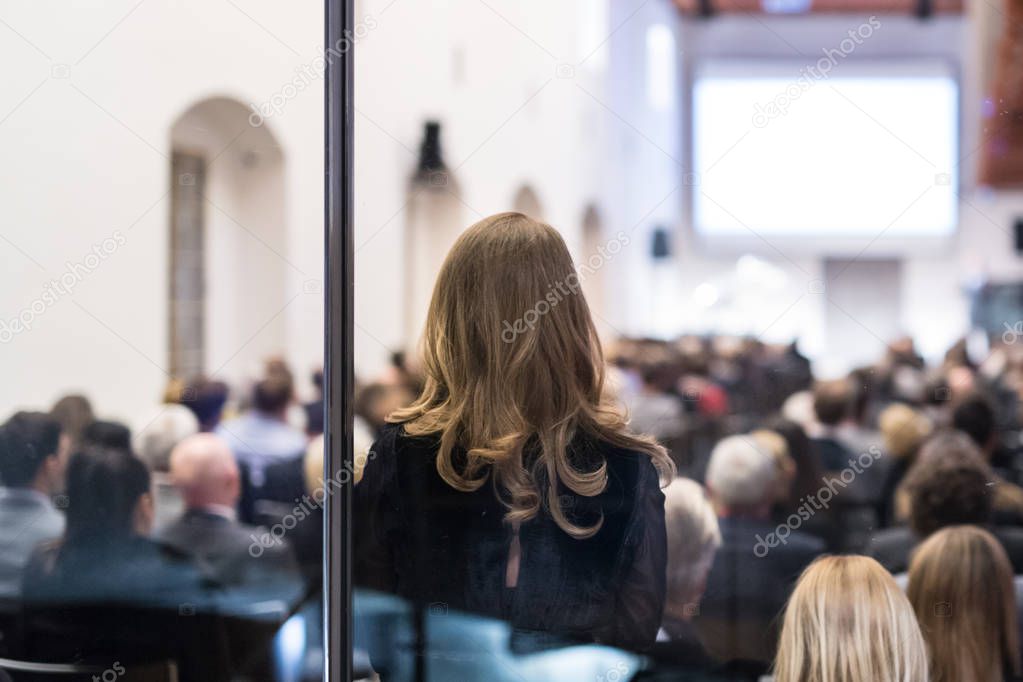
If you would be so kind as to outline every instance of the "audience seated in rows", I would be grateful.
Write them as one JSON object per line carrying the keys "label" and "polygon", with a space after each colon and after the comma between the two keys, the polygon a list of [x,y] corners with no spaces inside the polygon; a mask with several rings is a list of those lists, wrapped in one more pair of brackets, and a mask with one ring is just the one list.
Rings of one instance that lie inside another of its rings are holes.
{"label": "audience seated in rows", "polygon": [[694,481],[677,477],[665,490],[665,517],[668,545],[667,588],[663,620],[657,636],[657,642],[650,652],[660,660],[682,665],[691,670],[712,667],[712,660],[706,652],[693,625],[694,618],[700,613],[702,597],[707,585],[708,574],[722,540],[715,512],[702,487]]}
{"label": "audience seated in rows", "polygon": [[933,431],[933,424],[930,419],[907,405],[895,402],[883,410],[878,419],[885,451],[890,456],[891,462],[881,488],[881,503],[879,507],[879,517],[881,525],[886,526],[891,525],[895,519],[894,499],[896,491],[916,459],[920,448]]}
{"label": "audience seated in rows", "polygon": [[291,372],[280,363],[269,363],[264,377],[257,382],[252,392],[252,406],[241,416],[223,423],[216,429],[216,433],[228,443],[240,466],[244,468],[256,496],[266,483],[265,472],[268,466],[285,460],[290,461],[301,459],[305,451],[307,439],[301,432],[288,424],[287,413],[294,400],[294,386]]}
{"label": "audience seated in rows", "polygon": [[199,423],[200,431],[205,432],[213,432],[220,423],[229,393],[227,383],[200,376],[187,382],[178,399],[179,403],[192,411]]}
{"label": "audience seated in rows", "polygon": [[779,473],[773,459],[748,436],[731,436],[721,441],[714,449],[707,470],[706,485],[718,517],[722,541],[708,576],[707,587],[696,623],[702,638],[717,659],[724,661],[733,659],[767,661],[773,656],[776,635],[775,622],[793,583],[800,573],[825,547],[821,540],[787,525],[776,525],[770,518],[771,506],[775,498]]}
{"label": "audience seated in rows", "polygon": [[115,421],[101,420],[95,420],[86,427],[82,433],[80,447],[82,449],[92,447],[131,450],[132,444],[132,435],[130,429],[125,425]]}
{"label": "audience seated in rows", "polygon": [[0,598],[11,599],[20,596],[23,571],[37,545],[60,538],[64,531],[64,516],[53,502],[53,496],[62,490],[66,455],[63,451],[60,424],[51,416],[38,412],[17,412],[0,429],[0,480],[4,486],[0,494]]}
{"label": "audience seated in rows", "polygon": [[241,490],[239,471],[231,451],[222,439],[212,434],[197,434],[184,439],[174,449],[170,458],[170,476],[183,498],[185,509],[182,515],[157,533],[157,539],[180,552],[196,557],[218,583],[227,586],[249,586],[289,581],[297,578],[297,566],[285,538],[271,535],[264,530],[238,522],[236,510]]}
{"label": "audience seated in rows", "polygon": [[[992,492],[993,522],[1000,525],[1023,525],[1023,489],[1016,485],[1008,482],[996,474],[975,444],[964,434],[959,433],[954,443],[946,439],[937,439],[930,441],[922,448],[914,463],[896,490],[893,500],[896,522],[908,522],[912,512],[912,487],[919,478],[926,476],[928,471],[945,464],[959,463],[980,468],[988,479]],[[931,442],[938,443],[932,447],[927,447]]]}
{"label": "audience seated in rows", "polygon": [[50,415],[59,423],[62,435],[68,440],[68,452],[76,452],[81,444],[82,435],[86,429],[95,419],[91,403],[85,396],[78,394],[70,394],[60,398],[51,408]]}
{"label": "audience seated in rows", "polygon": [[927,648],[911,604],[890,574],[873,559],[860,556],[832,556],[819,559],[809,566],[800,578],[786,607],[774,672],[775,682],[928,682]]}
{"label": "audience seated in rows", "polygon": [[916,552],[910,567],[907,591],[929,649],[931,682],[956,682],[968,680],[1017,681],[1021,673],[1020,648],[1012,567],[1003,547],[991,533],[973,526],[954,526],[934,533]]}
{"label": "audience seated in rows", "polygon": [[150,471],[152,479],[152,490],[154,498],[154,528],[159,529],[181,516],[184,510],[184,504],[181,495],[170,474],[170,462],[171,452],[178,443],[199,431],[199,422],[191,411],[179,404],[164,404],[159,407],[155,415],[144,422],[144,426],[135,438],[134,449]]}
{"label": "audience seated in rows", "polygon": [[125,449],[90,447],[73,454],[68,464],[66,493],[68,501],[65,533],[59,540],[40,547],[32,557],[24,574],[23,593],[29,602],[91,603],[120,602],[153,605],[177,605],[200,602],[208,581],[185,555],[149,539],[153,517],[153,502],[148,471],[142,462]]}
{"label": "audience seated in rows", "polygon": [[1003,544],[1017,570],[1023,571],[1023,528],[993,524],[994,493],[990,473],[975,455],[971,460],[969,453],[976,451],[973,443],[963,435],[956,432],[948,432],[937,436],[926,444],[921,456],[932,462],[931,466],[917,470],[907,484],[910,497],[911,514],[909,526],[899,526],[876,533],[869,550],[890,572],[899,573],[907,570],[913,552],[917,545],[936,531],[949,526],[967,524],[990,528]]}
{"label": "audience seated in rows", "polygon": [[813,390],[813,406],[818,428],[811,440],[813,448],[824,471],[835,472],[844,469],[855,453],[839,436],[840,427],[845,423],[850,414],[852,394],[847,380],[818,381]]}
{"label": "audience seated in rows", "polygon": [[316,394],[314,399],[302,405],[305,418],[305,433],[310,439],[324,433],[324,416],[325,408],[323,379],[324,381],[324,374],[322,369],[314,371],[311,378]]}

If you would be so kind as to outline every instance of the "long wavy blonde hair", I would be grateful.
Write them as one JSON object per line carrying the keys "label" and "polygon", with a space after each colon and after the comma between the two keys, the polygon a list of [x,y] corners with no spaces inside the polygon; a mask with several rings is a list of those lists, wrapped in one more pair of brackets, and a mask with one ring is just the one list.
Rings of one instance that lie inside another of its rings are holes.
{"label": "long wavy blonde hair", "polygon": [[592,497],[606,490],[607,461],[584,468],[570,456],[569,444],[580,434],[649,456],[666,479],[674,469],[663,448],[651,439],[630,434],[624,417],[604,393],[604,356],[570,254],[558,231],[520,213],[501,213],[481,220],[466,230],[455,243],[442,266],[433,292],[421,345],[425,388],[413,405],[390,414],[389,421],[402,422],[408,436],[439,435],[436,469],[445,482],[461,492],[476,491],[489,480],[507,511],[504,521],[515,524],[534,518],[544,506],[560,528],[575,538],[587,538],[599,531],[603,518],[586,528],[570,521],[558,492],[559,482],[578,495]]}
{"label": "long wavy blonde hair", "polygon": [[909,572],[908,594],[930,649],[932,682],[997,682],[1020,674],[1021,668],[1012,566],[1004,549],[995,537],[985,530],[970,526],[953,526],[934,533],[915,551]]}
{"label": "long wavy blonde hair", "polygon": [[928,663],[926,647],[911,605],[890,574],[876,560],[861,556],[834,556],[819,558],[805,570],[793,592],[786,609],[775,667],[775,681],[782,682],[928,682]]}

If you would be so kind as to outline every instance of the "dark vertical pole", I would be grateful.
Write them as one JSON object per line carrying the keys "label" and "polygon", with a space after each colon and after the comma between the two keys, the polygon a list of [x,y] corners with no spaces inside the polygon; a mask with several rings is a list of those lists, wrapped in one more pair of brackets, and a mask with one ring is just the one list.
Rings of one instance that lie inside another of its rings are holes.
{"label": "dark vertical pole", "polygon": [[325,0],[325,44],[327,65],[325,83],[325,360],[325,476],[344,483],[339,487],[327,487],[336,492],[326,497],[325,544],[325,641],[326,681],[337,682],[352,680],[352,665],[351,502],[353,462],[352,430],[353,360],[353,213],[352,209],[353,169],[353,0]]}

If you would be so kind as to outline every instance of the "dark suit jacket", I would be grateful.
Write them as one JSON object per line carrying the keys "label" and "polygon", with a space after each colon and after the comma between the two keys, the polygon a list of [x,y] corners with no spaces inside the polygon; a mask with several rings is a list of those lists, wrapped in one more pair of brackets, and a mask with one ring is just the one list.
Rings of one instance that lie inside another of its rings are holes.
{"label": "dark suit jacket", "polygon": [[821,466],[824,471],[841,471],[849,466],[848,462],[855,455],[844,443],[833,437],[821,437],[811,439],[811,446]]}
{"label": "dark suit jacket", "polygon": [[826,549],[823,541],[797,530],[791,531],[784,544],[777,542],[771,548],[769,537],[780,528],[769,521],[724,518],[719,520],[723,540],[708,576],[707,587],[695,623],[702,641],[714,658],[723,661],[737,660],[768,661],[773,659],[780,622],[779,618],[792,587],[805,567]]}
{"label": "dark suit jacket", "polygon": [[188,510],[182,517],[159,531],[158,540],[196,558],[219,583],[227,587],[264,585],[269,582],[296,581],[298,576],[297,566],[290,548],[283,537],[279,545],[265,529],[242,524],[217,514],[200,510]]}
{"label": "dark suit jacket", "polygon": [[[893,574],[907,572],[913,551],[923,541],[909,527],[902,526],[886,529],[875,534],[871,539],[868,549],[869,554]],[[1005,550],[1016,574],[1023,574],[1023,528],[996,526],[989,529],[1000,542]]]}

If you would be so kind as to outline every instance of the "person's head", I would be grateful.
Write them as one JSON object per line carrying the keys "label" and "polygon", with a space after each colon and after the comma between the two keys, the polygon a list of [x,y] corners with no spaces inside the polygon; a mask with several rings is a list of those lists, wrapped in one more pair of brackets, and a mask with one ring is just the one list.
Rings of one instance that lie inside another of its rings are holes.
{"label": "person's head", "polygon": [[255,384],[252,395],[252,406],[259,412],[269,416],[283,418],[294,397],[294,385],[292,375],[286,371],[268,371],[264,377]]}
{"label": "person's head", "polygon": [[959,431],[947,429],[939,432],[927,439],[920,448],[917,458],[907,477],[911,477],[927,470],[942,466],[957,464],[965,464],[982,467],[988,466],[986,460],[977,445],[965,434]]}
{"label": "person's head", "polygon": [[376,382],[367,385],[356,391],[354,406],[354,413],[363,418],[373,431],[377,432],[385,425],[390,414],[409,405],[416,398],[406,386],[399,384],[388,384]]}
{"label": "person's head", "polygon": [[[390,415],[390,421],[403,422],[409,435],[439,435],[438,474],[456,490],[475,491],[491,478],[507,507],[506,521],[514,523],[534,518],[545,507],[560,528],[576,538],[589,537],[599,529],[601,521],[585,526],[573,522],[562,507],[561,486],[576,495],[593,496],[607,488],[607,462],[584,468],[571,460],[567,449],[572,438],[582,435],[650,456],[665,474],[673,468],[663,448],[651,440],[630,435],[623,416],[604,392],[604,362],[596,331],[569,251],[557,230],[520,213],[502,213],[481,220],[461,234],[443,264],[433,292],[421,344],[425,387],[415,403]],[[529,472],[524,464],[527,445],[538,453]],[[456,459],[455,448],[465,448],[467,455]]]}
{"label": "person's head", "polygon": [[228,388],[225,383],[208,379],[204,377],[199,377],[188,382],[180,397],[180,403],[192,411],[195,415],[199,422],[201,431],[213,431],[220,421],[224,406],[228,398]]}
{"label": "person's head", "polygon": [[987,531],[972,526],[953,526],[935,533],[916,550],[909,569],[908,597],[915,611],[930,652],[932,682],[998,681],[1020,674],[1020,657],[1012,566],[1001,544]]}
{"label": "person's head", "polygon": [[876,388],[875,370],[871,367],[860,367],[851,371],[848,379],[852,398],[850,412],[850,416],[857,424],[866,425],[869,415],[869,410]]}
{"label": "person's head", "polygon": [[748,435],[738,435],[724,438],[712,450],[706,473],[706,484],[719,516],[762,518],[768,516],[777,486],[778,470],[773,458]]}
{"label": "person's head", "polygon": [[113,448],[131,450],[131,432],[128,427],[118,422],[101,420],[95,420],[86,427],[82,434],[81,441],[81,447],[92,447]]}
{"label": "person's head", "polygon": [[178,488],[187,507],[194,510],[215,505],[233,508],[237,505],[241,490],[239,468],[227,443],[214,434],[200,433],[185,438],[173,448],[170,457],[170,472],[174,485]]}
{"label": "person's head", "polygon": [[820,381],[815,384],[813,391],[813,404],[814,412],[818,422],[825,426],[836,426],[849,417],[853,406],[853,392],[849,381],[845,379]]}
{"label": "person's head", "polygon": [[812,391],[804,390],[789,395],[782,404],[781,415],[787,420],[797,424],[806,432],[811,430],[816,425],[817,421],[814,411],[814,397]]}
{"label": "person's head", "polygon": [[71,394],[60,398],[53,406],[50,411],[50,415],[58,421],[62,432],[70,441],[71,450],[76,448],[80,442],[81,436],[86,427],[95,419],[91,404],[87,398],[81,395]]}
{"label": "person's head", "polygon": [[150,491],[150,476],[145,464],[126,449],[92,446],[76,452],[68,462],[66,492],[68,500],[65,544],[114,542],[148,534],[153,522],[153,501]]}
{"label": "person's head", "polygon": [[972,394],[961,401],[955,406],[952,416],[952,427],[968,435],[983,452],[990,454],[993,450],[997,441],[996,418],[994,407],[987,398],[979,394]]}
{"label": "person's head", "polygon": [[33,488],[48,495],[59,489],[63,477],[64,463],[61,456],[61,428],[58,421],[47,413],[22,411],[15,414],[0,428],[0,484],[13,488]]}
{"label": "person's head", "polygon": [[911,462],[915,457],[921,446],[933,430],[933,424],[928,418],[920,414],[907,405],[900,403],[895,403],[884,409],[879,416],[879,426],[886,452],[894,458]]}
{"label": "person's head", "polygon": [[152,472],[165,473],[169,471],[171,450],[181,441],[199,431],[199,423],[193,412],[183,405],[162,405],[155,416],[145,422],[145,427],[135,436],[135,450]]}
{"label": "person's head", "polygon": [[911,605],[888,571],[873,559],[862,556],[827,556],[814,561],[802,574],[786,606],[773,678],[780,682],[928,682],[927,650]]}
{"label": "person's head", "polygon": [[750,436],[758,447],[770,456],[776,467],[775,487],[772,501],[777,504],[784,504],[790,499],[796,474],[796,463],[789,453],[787,440],[779,434],[773,431],[765,429],[760,429],[750,432]]}
{"label": "person's head", "polygon": [[664,490],[665,500],[665,520],[668,543],[666,612],[686,620],[694,615],[706,585],[706,579],[716,552],[722,541],[715,513],[701,486],[693,480],[678,477]]}
{"label": "person's head", "polygon": [[987,524],[992,518],[994,499],[990,478],[982,468],[968,464],[949,464],[923,470],[914,479],[907,489],[910,496],[910,526],[919,537],[926,537],[937,530],[951,525],[968,524]]}
{"label": "person's head", "polygon": [[788,503],[790,509],[798,506],[802,499],[816,491],[820,487],[822,474],[820,462],[811,447],[811,443],[802,426],[796,422],[783,418],[777,418],[768,422],[768,428],[785,439],[788,452],[795,466],[795,477],[792,485]]}

